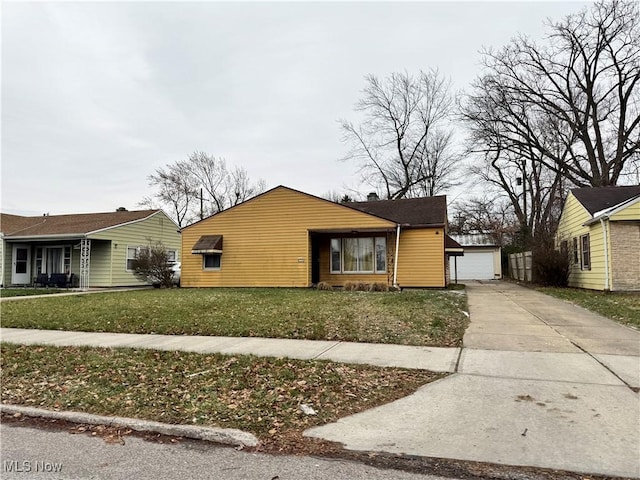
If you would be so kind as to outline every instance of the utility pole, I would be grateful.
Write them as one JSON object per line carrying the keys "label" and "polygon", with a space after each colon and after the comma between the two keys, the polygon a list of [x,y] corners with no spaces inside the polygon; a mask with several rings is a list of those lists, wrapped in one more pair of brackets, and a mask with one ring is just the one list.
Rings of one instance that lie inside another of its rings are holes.
{"label": "utility pole", "polygon": [[201,186],[200,191],[200,220],[202,220],[204,215],[203,212],[203,189]]}

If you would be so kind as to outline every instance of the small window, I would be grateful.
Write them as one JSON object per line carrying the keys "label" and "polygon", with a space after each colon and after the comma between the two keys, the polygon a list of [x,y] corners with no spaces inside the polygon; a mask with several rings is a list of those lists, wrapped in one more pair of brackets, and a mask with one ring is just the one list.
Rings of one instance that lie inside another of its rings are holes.
{"label": "small window", "polygon": [[341,239],[331,239],[331,273],[341,273]]}
{"label": "small window", "polygon": [[126,270],[131,271],[133,271],[133,263],[136,258],[137,254],[139,250],[139,247],[127,247],[126,268]]}
{"label": "small window", "polygon": [[203,255],[203,270],[219,270],[221,267],[221,254],[207,254]]}
{"label": "small window", "polygon": [[174,250],[167,250],[167,258],[168,262],[172,264],[176,262],[177,260],[177,252]]}
{"label": "small window", "polygon": [[591,235],[587,234],[580,237],[581,239],[581,250],[582,270],[591,270],[590,259],[590,236]]}
{"label": "small window", "polygon": [[577,237],[573,237],[572,242],[573,243],[572,254],[573,258],[572,258],[574,266],[575,264],[576,266],[579,262],[579,256],[578,241]]}
{"label": "small window", "polygon": [[386,273],[387,270],[386,265],[386,258],[387,254],[386,243],[386,237],[376,237],[375,240],[376,269],[376,273]]}

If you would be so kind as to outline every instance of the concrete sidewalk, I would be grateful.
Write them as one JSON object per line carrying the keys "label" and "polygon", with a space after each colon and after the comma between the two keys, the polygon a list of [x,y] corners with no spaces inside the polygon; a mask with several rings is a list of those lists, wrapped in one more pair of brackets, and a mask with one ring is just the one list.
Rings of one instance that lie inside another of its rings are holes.
{"label": "concrete sidewalk", "polygon": [[119,347],[185,351],[203,353],[242,354],[251,354],[260,356],[283,357],[308,360],[328,360],[346,363],[366,364],[384,367],[393,367],[428,370],[438,372],[454,372],[460,353],[460,348],[445,348],[345,342],[245,337],[228,337],[105,333],[104,333],[0,328],[0,341],[22,344],[37,344],[63,346]]}
{"label": "concrete sidewalk", "polygon": [[638,394],[632,389],[640,386],[640,333],[562,301],[516,285],[502,282],[470,283],[467,287],[471,324],[464,338],[464,347],[456,374],[423,387],[414,394],[389,404],[342,419],[335,423],[309,429],[305,435],[343,443],[348,449],[374,451],[548,468],[595,474],[640,478],[640,405]]}

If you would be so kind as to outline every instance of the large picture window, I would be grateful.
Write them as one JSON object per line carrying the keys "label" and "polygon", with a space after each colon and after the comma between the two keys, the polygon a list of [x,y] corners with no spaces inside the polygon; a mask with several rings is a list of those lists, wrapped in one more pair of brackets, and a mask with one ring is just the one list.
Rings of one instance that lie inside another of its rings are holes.
{"label": "large picture window", "polygon": [[355,237],[353,238],[331,239],[331,273],[386,273],[386,237]]}

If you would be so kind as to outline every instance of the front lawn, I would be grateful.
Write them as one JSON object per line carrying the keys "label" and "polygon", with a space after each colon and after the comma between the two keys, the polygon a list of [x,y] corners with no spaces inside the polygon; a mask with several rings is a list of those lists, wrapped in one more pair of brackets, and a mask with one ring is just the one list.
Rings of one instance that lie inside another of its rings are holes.
{"label": "front lawn", "polygon": [[2,288],[0,291],[0,297],[10,297],[25,296],[42,295],[60,293],[67,291],[54,288]]}
{"label": "front lawn", "polygon": [[640,327],[640,293],[607,293],[595,291],[572,288],[541,287],[537,289],[542,292],[568,301],[611,319],[627,325],[636,327]]}
{"label": "front lawn", "polygon": [[[4,343],[2,347],[1,364],[2,402],[58,410],[72,410],[102,415],[121,416],[159,421],[167,423],[204,425],[241,429],[255,434],[263,444],[264,451],[304,452],[311,442],[302,438],[303,430],[407,396],[423,384],[446,376],[425,371],[340,364],[323,361],[305,361],[257,357],[125,349],[99,349],[84,347],[22,346]],[[316,411],[317,415],[306,415],[299,408],[304,403]]]}
{"label": "front lawn", "polygon": [[307,289],[248,289],[179,289],[114,292],[107,295],[85,295],[32,299],[2,303],[2,327],[109,332],[261,337],[332,340],[435,346],[459,346],[468,323],[466,298],[463,292],[451,291],[359,292],[321,291]]}

